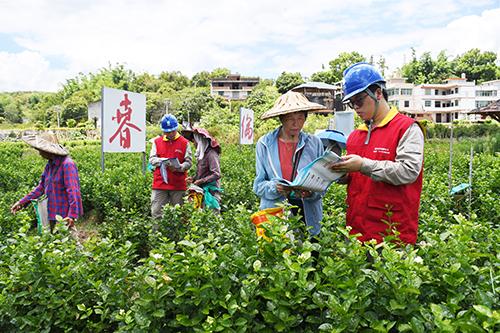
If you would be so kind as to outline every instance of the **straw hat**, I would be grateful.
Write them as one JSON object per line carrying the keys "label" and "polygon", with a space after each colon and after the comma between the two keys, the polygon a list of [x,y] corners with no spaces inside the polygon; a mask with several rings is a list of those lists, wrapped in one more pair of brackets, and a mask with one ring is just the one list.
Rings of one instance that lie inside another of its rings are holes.
{"label": "straw hat", "polygon": [[194,139],[193,134],[196,133],[206,138],[210,141],[210,146],[214,149],[218,151],[220,154],[221,147],[220,149],[220,145],[216,139],[210,135],[210,134],[206,129],[198,127],[191,128],[186,126],[186,128],[181,131],[182,135],[188,139],[188,140],[193,141]]}
{"label": "straw hat", "polygon": [[296,112],[307,111],[315,111],[326,110],[326,107],[320,104],[314,103],[309,101],[303,94],[293,91],[289,91],[278,98],[272,108],[264,113],[261,117],[262,120],[282,115]]}
{"label": "straw hat", "polygon": [[70,153],[63,146],[59,144],[58,140],[55,134],[51,132],[47,132],[37,135],[27,135],[22,137],[22,140],[34,148],[45,152],[50,153],[55,155],[64,156],[68,155]]}

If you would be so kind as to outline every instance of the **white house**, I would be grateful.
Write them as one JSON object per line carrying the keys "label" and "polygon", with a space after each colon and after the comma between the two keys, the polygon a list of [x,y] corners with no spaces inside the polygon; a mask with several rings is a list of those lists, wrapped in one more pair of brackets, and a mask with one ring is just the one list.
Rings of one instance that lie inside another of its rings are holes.
{"label": "white house", "polygon": [[388,79],[386,85],[390,103],[398,107],[401,112],[417,119],[427,119],[437,123],[448,123],[453,120],[460,120],[464,119],[475,121],[480,119],[480,115],[466,114],[470,111],[479,107],[484,106],[497,99],[500,91],[500,80],[490,81],[477,85],[472,81],[467,81],[464,74],[459,78],[448,78],[444,84],[424,84],[416,85],[406,82],[404,78],[398,77]]}

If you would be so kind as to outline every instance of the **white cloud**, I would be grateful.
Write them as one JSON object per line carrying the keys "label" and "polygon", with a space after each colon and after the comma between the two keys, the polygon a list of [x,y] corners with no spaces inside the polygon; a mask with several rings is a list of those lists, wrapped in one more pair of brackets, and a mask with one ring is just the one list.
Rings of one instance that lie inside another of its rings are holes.
{"label": "white cloud", "polygon": [[0,91],[36,91],[40,90],[49,91],[55,91],[60,88],[58,82],[63,82],[68,78],[68,72],[60,70],[54,70],[49,67],[49,62],[37,52],[25,51],[20,53],[12,54],[4,52],[0,52]]}
{"label": "white cloud", "polygon": [[[26,51],[18,53],[9,53],[0,47],[0,91],[22,89],[56,90],[61,83],[79,73],[94,72],[109,64],[122,63],[134,71],[156,74],[166,70],[180,70],[186,75],[223,66],[243,74],[274,78],[283,71],[300,72],[306,76],[318,71],[341,52],[357,51],[368,57],[372,54],[376,60],[383,54],[391,68],[401,66],[405,55],[408,61],[412,45],[419,52],[431,51],[435,54],[444,48],[453,54],[462,53],[472,47],[499,52],[500,9],[488,10],[495,1],[480,0],[471,5],[461,0],[445,0],[438,4],[431,0],[423,0],[410,2],[363,0],[342,1],[322,0],[308,2],[263,0],[236,2],[228,0],[148,1],[91,0],[87,1],[37,1],[19,0],[15,2],[2,2],[0,36],[8,36]],[[464,10],[470,11],[475,7],[475,13],[467,16],[459,15]]]}

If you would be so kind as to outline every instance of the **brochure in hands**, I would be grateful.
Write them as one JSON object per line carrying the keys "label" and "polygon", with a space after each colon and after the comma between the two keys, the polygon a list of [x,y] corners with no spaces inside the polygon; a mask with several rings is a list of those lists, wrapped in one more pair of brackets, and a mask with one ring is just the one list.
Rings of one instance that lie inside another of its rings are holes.
{"label": "brochure in hands", "polygon": [[167,166],[172,167],[175,169],[180,169],[181,167],[180,163],[178,159],[179,158],[166,158],[162,161],[165,162]]}
{"label": "brochure in hands", "polygon": [[167,167],[172,167],[176,169],[177,170],[181,168],[180,161],[176,158],[163,158],[160,164],[160,172],[164,183],[168,184],[168,178]]}
{"label": "brochure in hands", "polygon": [[333,163],[340,162],[341,158],[335,153],[331,151],[325,151],[325,153],[310,163],[302,169],[298,171],[297,177],[295,178],[293,182],[283,179],[279,179],[278,182],[291,190],[304,190],[314,192],[321,192],[326,190],[331,184],[333,182],[345,175],[345,172],[337,172],[330,169],[329,165]]}

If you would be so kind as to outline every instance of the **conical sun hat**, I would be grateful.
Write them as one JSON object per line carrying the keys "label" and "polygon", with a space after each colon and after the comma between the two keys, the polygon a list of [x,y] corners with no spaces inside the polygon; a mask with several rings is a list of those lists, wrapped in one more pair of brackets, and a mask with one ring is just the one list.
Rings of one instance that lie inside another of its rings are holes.
{"label": "conical sun hat", "polygon": [[262,120],[286,114],[303,111],[315,111],[326,110],[326,107],[320,104],[311,102],[302,94],[294,91],[289,91],[278,98],[272,108],[264,113],[261,117]]}
{"label": "conical sun hat", "polygon": [[58,140],[55,134],[50,132],[46,132],[38,135],[27,135],[22,137],[22,140],[34,148],[45,152],[50,153],[55,155],[64,156],[68,155],[69,153],[66,148],[59,144]]}
{"label": "conical sun hat", "polygon": [[188,139],[188,140],[193,141],[194,139],[193,134],[196,133],[208,139],[210,142],[211,147],[215,149],[220,152],[220,145],[217,140],[213,137],[211,135],[206,129],[199,127],[186,127],[181,131],[182,135]]}

